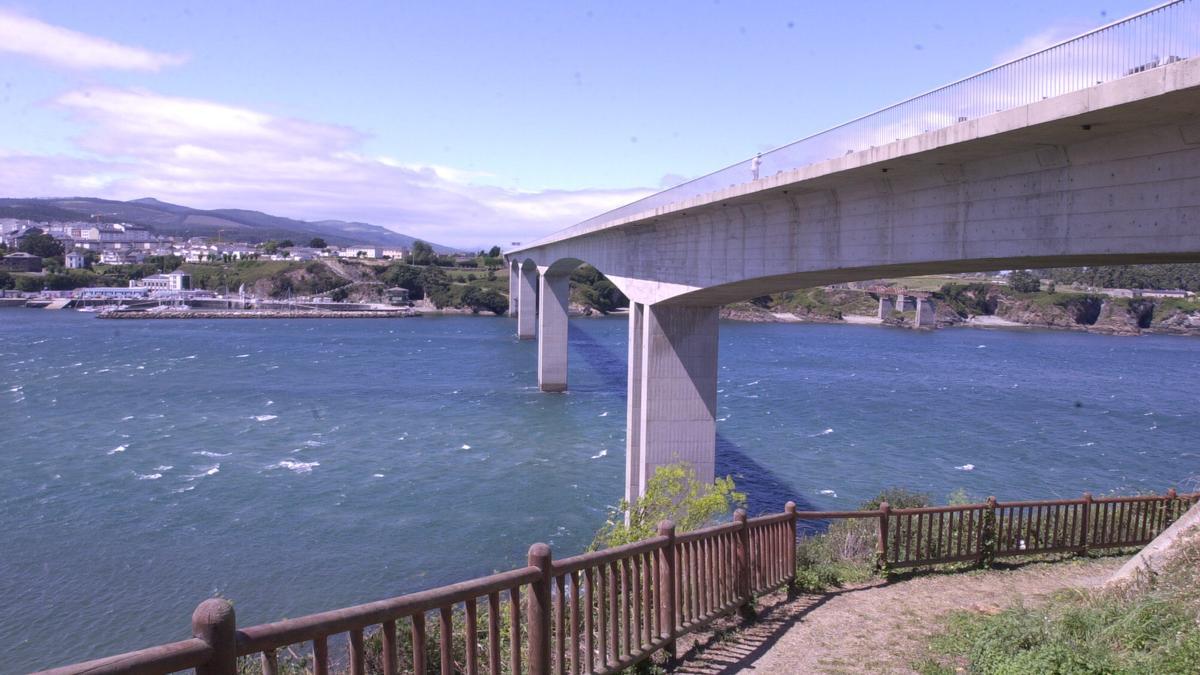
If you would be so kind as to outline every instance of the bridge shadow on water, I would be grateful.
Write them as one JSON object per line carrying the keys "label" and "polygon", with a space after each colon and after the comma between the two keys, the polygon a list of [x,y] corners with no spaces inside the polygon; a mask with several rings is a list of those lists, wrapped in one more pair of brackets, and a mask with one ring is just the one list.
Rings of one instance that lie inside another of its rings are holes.
{"label": "bridge shadow on water", "polygon": [[[736,443],[718,433],[716,440],[716,476],[733,475],[739,490],[747,494],[747,510],[750,515],[780,512],[787,500],[795,501],[799,510],[817,510],[812,503],[796,494],[796,490],[782,478],[752,458]],[[589,367],[601,377],[603,391],[617,393],[623,401],[627,399],[627,355],[616,352],[573,323],[568,322],[570,347],[584,359]],[[801,529],[824,529],[819,523],[801,523]]]}

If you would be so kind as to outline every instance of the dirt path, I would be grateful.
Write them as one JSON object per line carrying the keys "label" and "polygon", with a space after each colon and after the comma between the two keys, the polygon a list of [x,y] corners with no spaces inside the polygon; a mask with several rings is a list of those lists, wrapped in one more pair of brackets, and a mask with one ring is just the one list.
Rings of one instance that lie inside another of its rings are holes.
{"label": "dirt path", "polygon": [[702,675],[742,672],[793,674],[824,673],[914,673],[910,665],[927,653],[927,637],[940,629],[941,619],[954,610],[997,611],[1019,600],[1031,604],[1061,588],[1096,586],[1123,564],[1124,556],[1099,559],[1030,564],[1007,570],[933,574],[885,584],[881,582],[820,595],[807,595],[788,601],[782,595],[764,600],[758,622],[730,635],[704,637],[675,672]]}

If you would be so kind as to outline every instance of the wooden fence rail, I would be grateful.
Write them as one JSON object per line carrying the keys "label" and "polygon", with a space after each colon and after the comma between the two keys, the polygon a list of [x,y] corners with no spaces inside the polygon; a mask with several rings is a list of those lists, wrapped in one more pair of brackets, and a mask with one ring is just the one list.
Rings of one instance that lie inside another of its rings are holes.
{"label": "wooden fence rail", "polygon": [[[754,596],[791,585],[796,573],[796,525],[799,520],[868,519],[877,523],[877,554],[881,568],[890,569],[957,562],[987,563],[1004,556],[1134,546],[1147,543],[1199,499],[1200,494],[1178,495],[1172,490],[1165,496],[1154,496],[1001,503],[992,498],[983,504],[893,510],[886,502],[874,511],[798,512],[790,501],[782,513],[750,519],[739,509],[732,522],[677,535],[673,524],[664,520],[655,537],[619,547],[556,560],[546,544],[533,544],[525,567],[456,584],[348,608],[238,629],[232,605],[224,599],[207,599],[193,612],[191,639],[46,671],[41,675],[121,674],[158,675],[192,669],[199,675],[275,674],[281,670],[279,651],[300,645],[301,660],[313,675],[327,675],[332,664],[345,665],[351,675],[412,673],[574,675],[616,673],[664,650],[674,658],[676,638],[735,612],[751,615]],[[330,646],[345,650],[345,658],[331,658]]]}
{"label": "wooden fence rail", "polygon": [[[526,567],[448,586],[348,608],[238,629],[232,605],[224,599],[207,599],[193,613],[193,639],[44,672],[54,674],[164,674],[194,668],[198,675],[274,674],[282,671],[279,649],[299,653],[309,673],[325,675],[335,663],[353,675],[410,673],[571,675],[617,673],[663,649],[673,656],[676,638],[733,612],[747,611],[756,595],[787,585],[794,576],[796,508],[790,501],[783,513],[751,519],[739,509],[732,522],[677,535],[673,524],[665,520],[655,537],[619,547],[556,560],[546,544],[533,544]],[[331,647],[344,645],[345,658],[332,658]]]}
{"label": "wooden fence rail", "polygon": [[963,562],[988,564],[1001,557],[1066,552],[1084,553],[1094,549],[1129,547],[1147,544],[1200,498],[1200,493],[1178,495],[1172,488],[1164,495],[1094,498],[1088,493],[1079,499],[1000,503],[992,496],[985,503],[918,508],[895,509],[885,502],[876,510],[833,512],[797,512],[798,520],[859,519],[877,521],[876,557],[881,568],[891,569]]}

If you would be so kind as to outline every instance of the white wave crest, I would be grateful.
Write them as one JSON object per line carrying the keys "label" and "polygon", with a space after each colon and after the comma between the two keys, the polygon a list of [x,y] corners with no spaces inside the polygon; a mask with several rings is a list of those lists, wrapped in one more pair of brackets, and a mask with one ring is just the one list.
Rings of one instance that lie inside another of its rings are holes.
{"label": "white wave crest", "polygon": [[834,428],[827,428],[822,431],[815,434],[811,434],[810,437],[815,437],[827,435],[834,433]]}
{"label": "white wave crest", "polygon": [[590,457],[592,459],[597,459],[605,457],[608,453],[607,449],[603,449],[597,454]]}
{"label": "white wave crest", "polygon": [[262,415],[257,415],[250,418],[260,422],[262,422],[277,419],[277,415],[264,414]]}
{"label": "white wave crest", "polygon": [[218,458],[230,456],[233,453],[218,453],[204,450],[191,453],[195,455],[213,458]]}
{"label": "white wave crest", "polygon": [[160,479],[163,475],[162,473],[142,474],[135,474],[138,480],[155,480]]}
{"label": "white wave crest", "polygon": [[200,473],[185,476],[185,479],[190,482],[204,477],[214,475],[220,471],[220,463],[207,467],[202,467]]}
{"label": "white wave crest", "polygon": [[128,448],[128,444],[123,444],[114,448],[106,453],[107,455],[111,455],[124,452]]}
{"label": "white wave crest", "polygon": [[320,462],[298,462],[290,460],[284,460],[268,467],[268,469],[287,469],[299,474],[306,474],[312,472],[313,467],[320,466]]}
{"label": "white wave crest", "polygon": [[969,463],[964,465],[953,467],[957,470],[966,471],[972,471],[975,469],[975,465]]}
{"label": "white wave crest", "polygon": [[822,495],[831,496],[835,498],[837,497],[837,493],[833,490],[829,489],[825,489],[817,492]]}

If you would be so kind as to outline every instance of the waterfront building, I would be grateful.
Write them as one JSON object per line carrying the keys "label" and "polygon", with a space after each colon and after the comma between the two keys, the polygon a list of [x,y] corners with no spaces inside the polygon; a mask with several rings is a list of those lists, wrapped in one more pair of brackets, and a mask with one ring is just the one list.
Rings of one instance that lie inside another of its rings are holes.
{"label": "waterfront building", "polygon": [[184,291],[191,290],[190,275],[180,270],[176,270],[170,273],[150,275],[141,279],[130,280],[129,284],[130,288],[173,291]]}
{"label": "waterfront building", "polygon": [[87,287],[74,290],[74,297],[81,299],[113,299],[117,300],[132,299],[139,299],[147,297],[147,289],[140,287]]}
{"label": "waterfront building", "polygon": [[389,304],[399,306],[410,305],[410,293],[408,289],[400,287],[393,287],[386,289],[385,293]]}
{"label": "waterfront building", "polygon": [[396,260],[402,260],[408,257],[410,251],[408,249],[400,248],[387,248],[382,250],[382,256],[385,258],[390,258]]}

